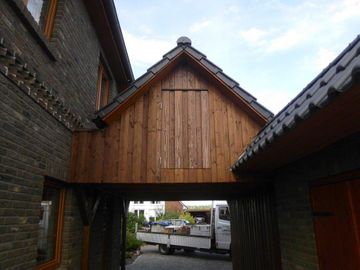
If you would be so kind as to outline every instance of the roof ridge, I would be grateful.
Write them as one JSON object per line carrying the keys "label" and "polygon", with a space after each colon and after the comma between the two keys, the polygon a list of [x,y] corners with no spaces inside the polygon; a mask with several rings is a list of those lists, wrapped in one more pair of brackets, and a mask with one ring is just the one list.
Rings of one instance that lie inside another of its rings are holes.
{"label": "roof ridge", "polygon": [[[186,37],[180,37],[177,42],[177,46],[172,49],[163,55],[162,59],[147,69],[145,73],[135,80],[123,91],[114,97],[111,102],[96,112],[97,117],[94,121],[98,124],[102,121],[100,119],[104,117],[135,92],[154,77],[159,72],[168,65],[168,63],[180,54],[185,52],[189,54],[198,61],[200,65],[204,67],[238,96],[244,100],[247,104],[265,118],[269,120],[273,117],[273,113],[265,107],[259,103],[255,97],[241,87],[238,82],[223,72],[223,70],[206,58],[207,56],[192,46],[191,45],[191,40]],[[99,126],[104,126],[100,124]]]}

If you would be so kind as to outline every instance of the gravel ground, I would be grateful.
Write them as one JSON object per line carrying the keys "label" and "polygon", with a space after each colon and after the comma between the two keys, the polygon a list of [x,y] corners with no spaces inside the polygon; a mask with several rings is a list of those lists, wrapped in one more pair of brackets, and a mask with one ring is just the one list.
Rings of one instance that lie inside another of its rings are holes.
{"label": "gravel ground", "polygon": [[142,254],[131,264],[126,267],[129,270],[232,270],[232,264],[229,255],[214,254],[202,252],[186,253],[181,250],[177,251],[172,255],[163,255],[158,252],[158,246],[145,245],[141,249]]}

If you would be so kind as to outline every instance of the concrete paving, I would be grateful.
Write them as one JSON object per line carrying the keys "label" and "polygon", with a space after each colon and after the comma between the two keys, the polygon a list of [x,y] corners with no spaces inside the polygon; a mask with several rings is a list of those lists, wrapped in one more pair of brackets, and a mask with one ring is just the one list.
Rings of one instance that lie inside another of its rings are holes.
{"label": "concrete paving", "polygon": [[216,254],[201,252],[186,253],[181,250],[177,251],[172,255],[163,255],[158,252],[158,247],[156,246],[147,245],[142,247],[141,251],[142,253],[131,265],[127,265],[126,269],[131,270],[232,270],[232,264],[229,255]]}

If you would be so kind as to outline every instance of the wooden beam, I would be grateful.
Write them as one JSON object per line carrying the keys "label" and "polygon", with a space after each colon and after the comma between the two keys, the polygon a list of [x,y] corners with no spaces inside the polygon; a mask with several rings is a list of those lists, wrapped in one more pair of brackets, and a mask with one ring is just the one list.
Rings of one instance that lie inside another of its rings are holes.
{"label": "wooden beam", "polygon": [[126,229],[127,219],[128,213],[129,201],[123,199],[122,202],[121,206],[122,220],[122,230],[121,239],[122,243],[121,248],[121,270],[125,270],[126,268],[126,235],[127,227]]}
{"label": "wooden beam", "polygon": [[82,249],[81,268],[83,270],[88,270],[89,268],[89,253],[90,235],[90,226],[88,225],[84,226],[83,227],[83,236]]}

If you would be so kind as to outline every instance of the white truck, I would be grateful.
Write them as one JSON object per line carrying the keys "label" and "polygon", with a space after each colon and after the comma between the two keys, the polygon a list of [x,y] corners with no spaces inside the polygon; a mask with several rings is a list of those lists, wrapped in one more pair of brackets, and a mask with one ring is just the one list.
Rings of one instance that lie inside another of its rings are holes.
{"label": "white truck", "polygon": [[159,252],[163,254],[173,254],[176,249],[182,249],[185,251],[192,251],[197,250],[221,253],[230,253],[231,245],[230,217],[229,213],[229,209],[227,205],[218,205],[211,212],[211,224],[201,225],[191,225],[186,227],[185,234],[183,230],[176,231],[168,230],[173,228],[173,226],[165,227],[164,233],[155,230],[147,231],[139,231],[136,233],[137,239],[149,244],[159,244]]}

